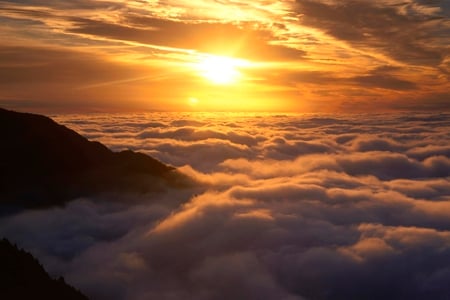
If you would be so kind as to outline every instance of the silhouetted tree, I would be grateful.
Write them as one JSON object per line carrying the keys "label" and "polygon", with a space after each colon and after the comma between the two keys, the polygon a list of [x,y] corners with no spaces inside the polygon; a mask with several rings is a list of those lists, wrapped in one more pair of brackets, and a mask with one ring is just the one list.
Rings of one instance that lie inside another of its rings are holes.
{"label": "silhouetted tree", "polygon": [[12,244],[5,238],[0,241],[0,299],[17,300],[25,299],[28,300],[34,299],[59,300],[85,300],[89,299],[79,291],[65,283],[64,277],[60,277],[56,280],[51,278],[38,261],[29,253]]}

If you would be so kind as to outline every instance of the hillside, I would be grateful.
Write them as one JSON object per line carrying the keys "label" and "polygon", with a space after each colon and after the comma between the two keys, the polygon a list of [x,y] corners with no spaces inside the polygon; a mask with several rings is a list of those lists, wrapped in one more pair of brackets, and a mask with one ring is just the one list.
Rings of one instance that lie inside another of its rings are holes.
{"label": "hillside", "polygon": [[68,128],[58,124],[48,117],[34,114],[16,112],[0,109],[0,135],[2,139],[2,145],[0,149],[0,168],[1,172],[0,189],[1,193],[0,202],[5,210],[7,206],[20,207],[44,207],[61,204],[76,197],[105,193],[121,192],[144,193],[161,190],[168,186],[179,186],[184,177],[172,167],[166,165],[144,154],[131,151],[113,152],[99,142],[90,141]]}
{"label": "hillside", "polygon": [[88,298],[71,286],[65,283],[64,279],[61,277],[58,279],[52,279],[40,264],[31,254],[12,245],[8,240],[4,239],[0,241],[0,299],[21,299],[72,300],[87,300]]}

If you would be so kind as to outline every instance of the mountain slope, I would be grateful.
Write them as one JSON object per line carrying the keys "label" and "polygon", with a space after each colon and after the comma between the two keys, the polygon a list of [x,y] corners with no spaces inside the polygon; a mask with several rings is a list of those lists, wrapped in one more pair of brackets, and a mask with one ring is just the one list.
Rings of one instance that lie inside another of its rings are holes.
{"label": "mountain slope", "polygon": [[87,300],[88,298],[72,287],[66,284],[62,277],[56,280],[51,278],[35,258],[30,254],[13,246],[8,240],[4,239],[0,241],[0,299],[37,299],[58,300],[62,299],[69,300]]}
{"label": "mountain slope", "polygon": [[61,204],[75,197],[86,196],[99,193],[126,192],[143,193],[160,190],[167,185],[178,185],[183,177],[172,167],[165,165],[149,156],[131,151],[113,152],[99,142],[92,142],[64,126],[58,124],[48,117],[33,114],[16,112],[0,109],[0,135],[2,142],[0,149],[0,204],[4,204],[23,207],[40,207]]}

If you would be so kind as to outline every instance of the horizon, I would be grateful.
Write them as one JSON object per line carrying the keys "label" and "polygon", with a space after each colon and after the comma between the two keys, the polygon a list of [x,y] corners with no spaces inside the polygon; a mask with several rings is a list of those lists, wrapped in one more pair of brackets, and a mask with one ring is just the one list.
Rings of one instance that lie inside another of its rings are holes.
{"label": "horizon", "polygon": [[68,115],[116,115],[121,114],[125,115],[134,114],[203,114],[212,114],[249,115],[253,114],[282,115],[295,115],[299,116],[303,115],[308,116],[314,115],[325,116],[364,116],[393,115],[411,114],[418,115],[425,115],[448,114],[450,113],[448,110],[424,109],[383,110],[374,112],[368,112],[364,110],[344,111],[329,112],[325,111],[313,112],[308,112],[275,110],[271,111],[257,110],[181,110],[147,110],[139,109],[129,110],[119,109],[115,110],[107,109],[95,109],[91,108],[87,110],[78,108],[53,108],[38,106],[26,106],[4,105],[0,107],[0,108],[12,111],[42,115],[50,117]]}

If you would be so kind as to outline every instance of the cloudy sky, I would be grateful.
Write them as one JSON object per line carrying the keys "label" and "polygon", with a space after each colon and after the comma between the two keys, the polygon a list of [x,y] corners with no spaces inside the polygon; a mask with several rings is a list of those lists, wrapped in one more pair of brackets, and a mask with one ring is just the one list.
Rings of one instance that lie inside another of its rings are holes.
{"label": "cloudy sky", "polygon": [[0,1],[0,107],[43,113],[90,139],[100,141],[114,151],[129,149],[142,152],[178,168],[197,182],[196,187],[143,195],[120,195],[75,199],[65,206],[0,216],[0,237],[5,236],[34,254],[51,274],[60,275],[90,297],[97,300],[188,299],[265,299],[276,300],[335,299],[446,299],[450,293],[450,72],[450,0],[285,0],[281,1],[115,0],[32,0]]}
{"label": "cloudy sky", "polygon": [[52,274],[65,277],[68,282],[95,300],[252,299],[285,300],[324,299],[447,299],[450,291],[450,119],[448,114],[310,115],[287,114],[197,113],[59,115],[56,120],[92,139],[99,140],[115,150],[131,149],[144,152],[173,165],[199,182],[196,188],[173,190],[160,194],[128,195],[75,199],[65,206],[42,210],[30,210],[0,218],[0,236],[5,236],[34,254]]}
{"label": "cloudy sky", "polygon": [[445,0],[339,0],[227,1],[167,0],[105,1],[83,0],[62,1],[44,0],[0,1],[0,105],[23,110],[54,112],[168,110],[172,111],[215,110],[330,112],[405,110],[448,110],[450,59],[450,2]]}

